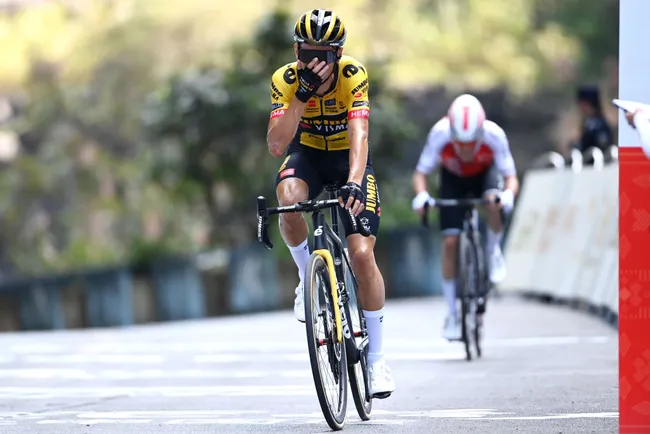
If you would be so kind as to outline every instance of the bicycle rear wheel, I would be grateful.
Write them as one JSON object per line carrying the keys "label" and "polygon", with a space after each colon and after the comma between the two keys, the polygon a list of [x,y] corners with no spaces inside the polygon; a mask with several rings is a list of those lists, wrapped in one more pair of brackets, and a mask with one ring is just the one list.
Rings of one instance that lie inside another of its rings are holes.
{"label": "bicycle rear wheel", "polygon": [[[354,402],[354,405],[357,409],[357,413],[362,420],[370,420],[370,414],[372,411],[372,399],[370,396],[370,388],[368,374],[368,336],[362,337],[351,338],[356,340],[358,355],[359,360],[355,363],[348,363],[348,374],[350,378],[350,388]],[[345,305],[345,313],[352,323],[352,333],[358,333],[365,330],[365,320],[360,308],[354,302],[354,306]]]}
{"label": "bicycle rear wheel", "polygon": [[[369,392],[368,361],[368,341],[363,313],[358,303],[357,290],[353,273],[347,266],[348,262],[344,260],[343,265],[343,270],[348,297],[348,301],[344,306],[344,311],[349,323],[349,327],[352,333],[351,340],[355,342],[356,348],[348,341],[346,345],[348,365],[348,372],[350,387],[354,403],[358,414],[361,420],[366,421],[370,420],[372,409],[372,399]],[[348,257],[347,247],[343,252]],[[355,354],[350,354],[349,351],[355,351]]]}
{"label": "bicycle rear wheel", "polygon": [[324,417],[331,429],[336,430],[341,430],[345,424],[347,404],[347,361],[344,343],[337,343],[335,319],[328,267],[324,259],[316,253],[312,253],[307,264],[304,292],[305,320],[310,363],[317,395]]}
{"label": "bicycle rear wheel", "polygon": [[474,246],[472,242],[468,237],[466,233],[462,232],[459,239],[458,281],[458,291],[461,302],[461,317],[462,339],[464,343],[466,355],[466,360],[471,361],[476,350],[476,340],[479,336],[477,320],[477,288],[479,276],[477,254]]}

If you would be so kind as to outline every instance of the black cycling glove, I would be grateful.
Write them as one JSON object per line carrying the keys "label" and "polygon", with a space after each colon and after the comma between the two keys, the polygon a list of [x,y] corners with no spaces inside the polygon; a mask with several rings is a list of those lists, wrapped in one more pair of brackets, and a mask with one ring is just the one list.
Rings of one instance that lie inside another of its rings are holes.
{"label": "black cycling glove", "polygon": [[365,195],[360,185],[354,182],[349,182],[342,186],[339,190],[338,194],[342,199],[345,205],[350,197],[351,196],[356,200],[365,205]]}
{"label": "black cycling glove", "polygon": [[312,70],[305,67],[305,68],[298,70],[298,83],[299,85],[295,95],[296,95],[297,99],[304,103],[308,102],[308,101],[315,93],[322,83],[322,78]]}

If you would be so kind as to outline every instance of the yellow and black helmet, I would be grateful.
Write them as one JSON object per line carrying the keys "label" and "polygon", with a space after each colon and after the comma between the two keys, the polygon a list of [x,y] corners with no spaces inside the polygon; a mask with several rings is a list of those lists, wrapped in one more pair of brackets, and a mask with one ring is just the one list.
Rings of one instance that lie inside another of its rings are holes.
{"label": "yellow and black helmet", "polygon": [[346,30],[344,24],[337,14],[330,10],[320,9],[314,9],[307,12],[300,17],[296,23],[294,31],[294,40],[298,43],[305,43],[313,45],[340,47],[344,45],[346,38]]}

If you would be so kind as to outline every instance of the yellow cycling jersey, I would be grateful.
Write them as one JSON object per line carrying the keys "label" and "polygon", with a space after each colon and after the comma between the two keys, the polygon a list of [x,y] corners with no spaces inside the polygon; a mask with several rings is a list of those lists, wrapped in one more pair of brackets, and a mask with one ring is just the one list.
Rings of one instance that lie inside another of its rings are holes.
{"label": "yellow cycling jersey", "polygon": [[[322,150],[342,150],[349,149],[350,145],[348,133],[348,120],[356,118],[368,118],[370,109],[369,105],[368,90],[369,86],[367,72],[364,66],[353,58],[348,56],[342,56],[335,71],[335,85],[323,96],[314,95],[308,102],[302,117],[296,134],[292,143],[299,144]],[[284,115],[298,87],[297,76],[297,62],[293,62],[278,69],[272,76],[271,91],[272,108],[270,117],[275,118]]]}

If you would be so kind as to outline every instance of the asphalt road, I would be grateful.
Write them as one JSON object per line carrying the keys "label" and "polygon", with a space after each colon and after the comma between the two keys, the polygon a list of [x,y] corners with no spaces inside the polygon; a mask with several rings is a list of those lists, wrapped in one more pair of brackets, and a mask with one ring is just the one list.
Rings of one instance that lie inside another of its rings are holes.
{"label": "asphalt road", "polygon": [[[287,312],[103,330],[0,334],[0,432],[5,433],[252,433],[320,433],[330,431],[321,414],[310,373],[304,327]],[[387,357],[397,383],[397,390],[388,400],[375,400],[372,421],[360,422],[350,397],[346,433],[617,433],[618,429],[617,334],[612,328],[585,314],[517,299],[493,300],[487,313],[483,360],[465,362],[461,344],[444,342],[440,337],[443,308],[441,299],[425,299],[389,302],[385,319]]]}

